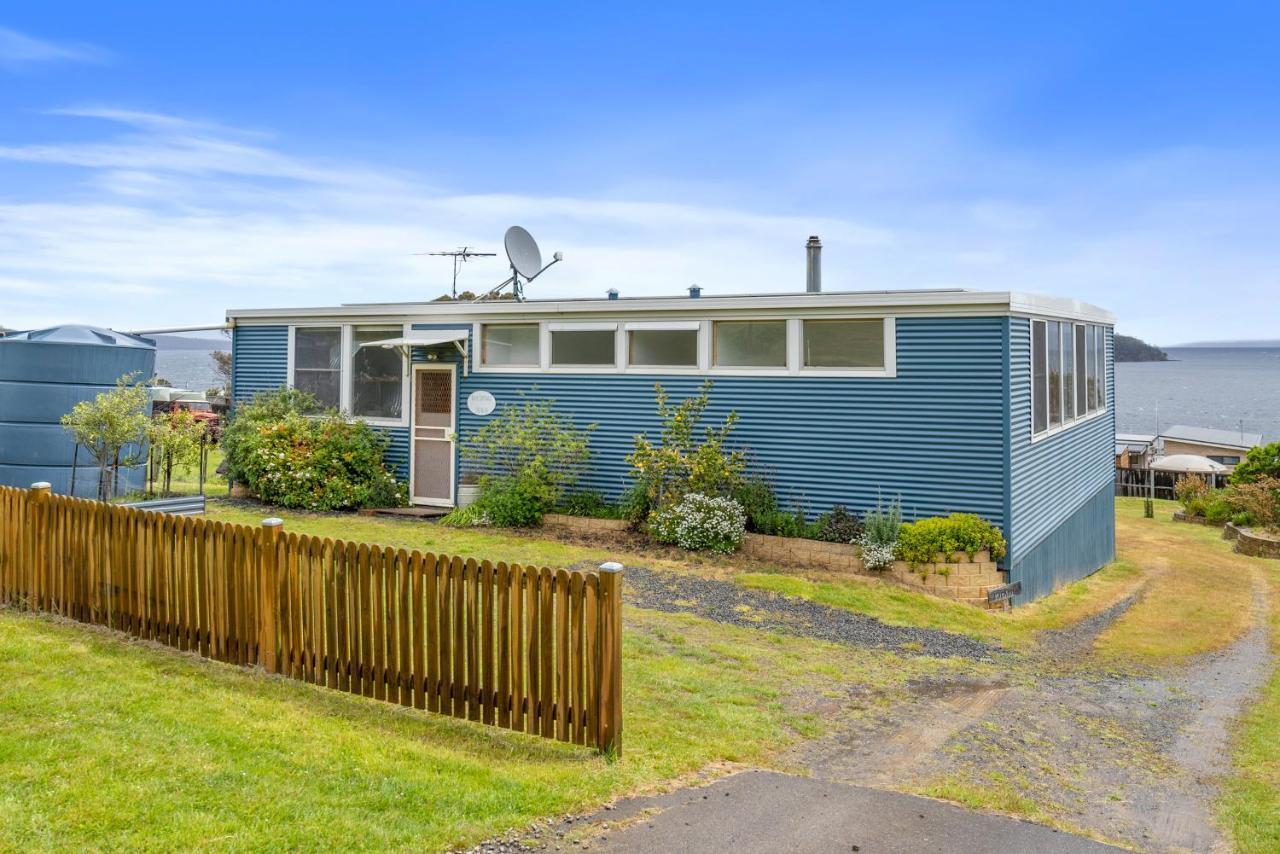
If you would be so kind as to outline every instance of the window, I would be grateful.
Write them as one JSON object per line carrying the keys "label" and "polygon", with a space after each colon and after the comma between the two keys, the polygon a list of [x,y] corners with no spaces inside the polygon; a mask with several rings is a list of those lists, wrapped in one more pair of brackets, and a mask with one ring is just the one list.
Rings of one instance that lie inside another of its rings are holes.
{"label": "window", "polygon": [[1033,403],[1033,433],[1041,433],[1048,429],[1048,398],[1046,340],[1046,321],[1034,321],[1032,325]]}
{"label": "window", "polygon": [[1082,415],[1093,410],[1087,392],[1087,364],[1088,352],[1086,348],[1086,325],[1075,325],[1074,330],[1075,374],[1075,398],[1077,415]]}
{"label": "window", "polygon": [[628,364],[635,366],[674,367],[698,367],[698,329],[653,329],[629,329]]}
{"label": "window", "polygon": [[1098,325],[1095,329],[1095,356],[1097,367],[1097,377],[1096,390],[1097,394],[1096,409],[1103,409],[1106,405],[1106,388],[1107,384],[1106,369],[1106,329]]}
{"label": "window", "polygon": [[354,327],[352,338],[351,382],[352,386],[351,411],[354,416],[369,418],[401,419],[405,370],[402,355],[397,348],[374,346],[360,346],[369,342],[399,337],[400,329]]}
{"label": "window", "polygon": [[294,329],[294,366],[293,387],[314,395],[323,406],[337,408],[341,406],[341,351],[342,332],[340,327],[303,327]]}
{"label": "window", "polygon": [[1071,423],[1105,407],[1105,330],[1102,326],[1055,321],[1034,320],[1031,324],[1032,390],[1032,434],[1039,434]]}
{"label": "window", "polygon": [[1225,465],[1238,465],[1242,459],[1238,456],[1220,455],[1210,455],[1208,458],[1213,461]]}
{"label": "window", "polygon": [[1047,357],[1048,379],[1049,413],[1049,428],[1060,427],[1063,423],[1062,410],[1061,330],[1061,323],[1051,320],[1047,325]]}
{"label": "window", "polygon": [[884,340],[884,321],[878,319],[856,320],[803,320],[803,365],[807,368],[883,368],[885,363]]}
{"label": "window", "polygon": [[785,320],[766,320],[762,321],[716,321],[713,325],[713,339],[712,366],[717,367],[746,367],[785,368],[787,364],[787,333]]}
{"label": "window", "polygon": [[617,330],[611,329],[552,329],[551,334],[551,366],[615,366],[616,360],[615,339]]}
{"label": "window", "polygon": [[[1074,419],[1077,414],[1075,396],[1075,344],[1074,324],[1061,323],[1063,354],[1062,352],[1063,418],[1064,422]],[[1085,411],[1081,406],[1080,415]]]}
{"label": "window", "polygon": [[519,325],[484,325],[482,329],[481,362],[486,365],[539,366],[539,326],[535,324],[521,324]]}

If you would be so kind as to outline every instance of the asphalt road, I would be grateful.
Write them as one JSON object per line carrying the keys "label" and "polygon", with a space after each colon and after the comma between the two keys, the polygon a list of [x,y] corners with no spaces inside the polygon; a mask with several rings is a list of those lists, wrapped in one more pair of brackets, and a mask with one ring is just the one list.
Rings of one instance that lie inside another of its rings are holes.
{"label": "asphalt road", "polygon": [[577,849],[598,852],[684,852],[688,854],[808,854],[815,852],[858,852],[865,854],[889,854],[914,852],[1037,852],[1044,854],[1094,854],[1121,850],[1037,824],[974,811],[924,798],[766,771],[746,771],[698,788],[683,789],[656,797],[628,799],[577,824],[605,821],[619,824]]}

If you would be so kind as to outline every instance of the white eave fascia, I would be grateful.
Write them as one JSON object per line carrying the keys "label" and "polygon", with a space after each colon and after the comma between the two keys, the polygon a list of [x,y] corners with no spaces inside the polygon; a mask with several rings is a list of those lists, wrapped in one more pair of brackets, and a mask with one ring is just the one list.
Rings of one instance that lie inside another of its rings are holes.
{"label": "white eave fascia", "polygon": [[360,304],[307,308],[252,309],[228,310],[226,316],[229,323],[259,323],[296,320],[344,322],[409,319],[413,322],[503,320],[530,318],[597,318],[623,315],[637,319],[677,318],[684,315],[761,314],[784,311],[817,314],[828,312],[908,315],[1045,315],[1110,324],[1115,320],[1110,313],[1076,300],[998,291],[910,291],[806,293],[659,298],[550,300],[525,302]]}

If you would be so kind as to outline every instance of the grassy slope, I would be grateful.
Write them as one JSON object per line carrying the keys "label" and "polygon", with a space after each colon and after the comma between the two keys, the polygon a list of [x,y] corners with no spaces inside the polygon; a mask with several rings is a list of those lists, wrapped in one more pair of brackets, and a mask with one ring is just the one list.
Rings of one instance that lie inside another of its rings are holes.
{"label": "grassy slope", "polygon": [[1106,660],[1139,664],[1176,664],[1192,656],[1223,648],[1238,638],[1250,627],[1253,574],[1266,562],[1234,553],[1217,528],[1172,522],[1173,502],[1161,502],[1154,520],[1143,519],[1141,499],[1117,499],[1118,549],[1120,558],[1138,566],[1151,581],[1140,600],[1097,639],[1095,651]]}
{"label": "grassy slope", "polygon": [[0,610],[0,849],[149,848],[409,848],[439,850],[527,826],[536,819],[590,807],[618,794],[674,778],[716,762],[758,762],[799,735],[813,733],[817,720],[792,698],[844,692],[851,684],[891,688],[924,671],[945,666],[717,625],[693,618],[627,609],[624,672],[626,723],[623,761],[612,765],[587,750],[385,704],[203,660],[84,626]]}

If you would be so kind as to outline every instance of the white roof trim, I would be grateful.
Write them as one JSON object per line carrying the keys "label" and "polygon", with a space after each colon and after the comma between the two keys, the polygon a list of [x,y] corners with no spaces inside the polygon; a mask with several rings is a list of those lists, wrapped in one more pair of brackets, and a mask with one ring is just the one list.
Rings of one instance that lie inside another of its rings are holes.
{"label": "white roof trim", "polygon": [[909,315],[916,314],[979,315],[1035,315],[1114,325],[1114,316],[1105,310],[1076,300],[1000,291],[947,290],[943,291],[902,291],[801,293],[689,297],[549,300],[518,303],[510,301],[361,304],[309,308],[235,309],[227,311],[228,321],[264,322],[328,318],[344,321],[365,318],[413,318],[415,322],[477,320],[526,320],[537,318],[613,317],[622,314],[638,319],[679,318],[683,316],[794,311],[817,314],[826,312]]}

